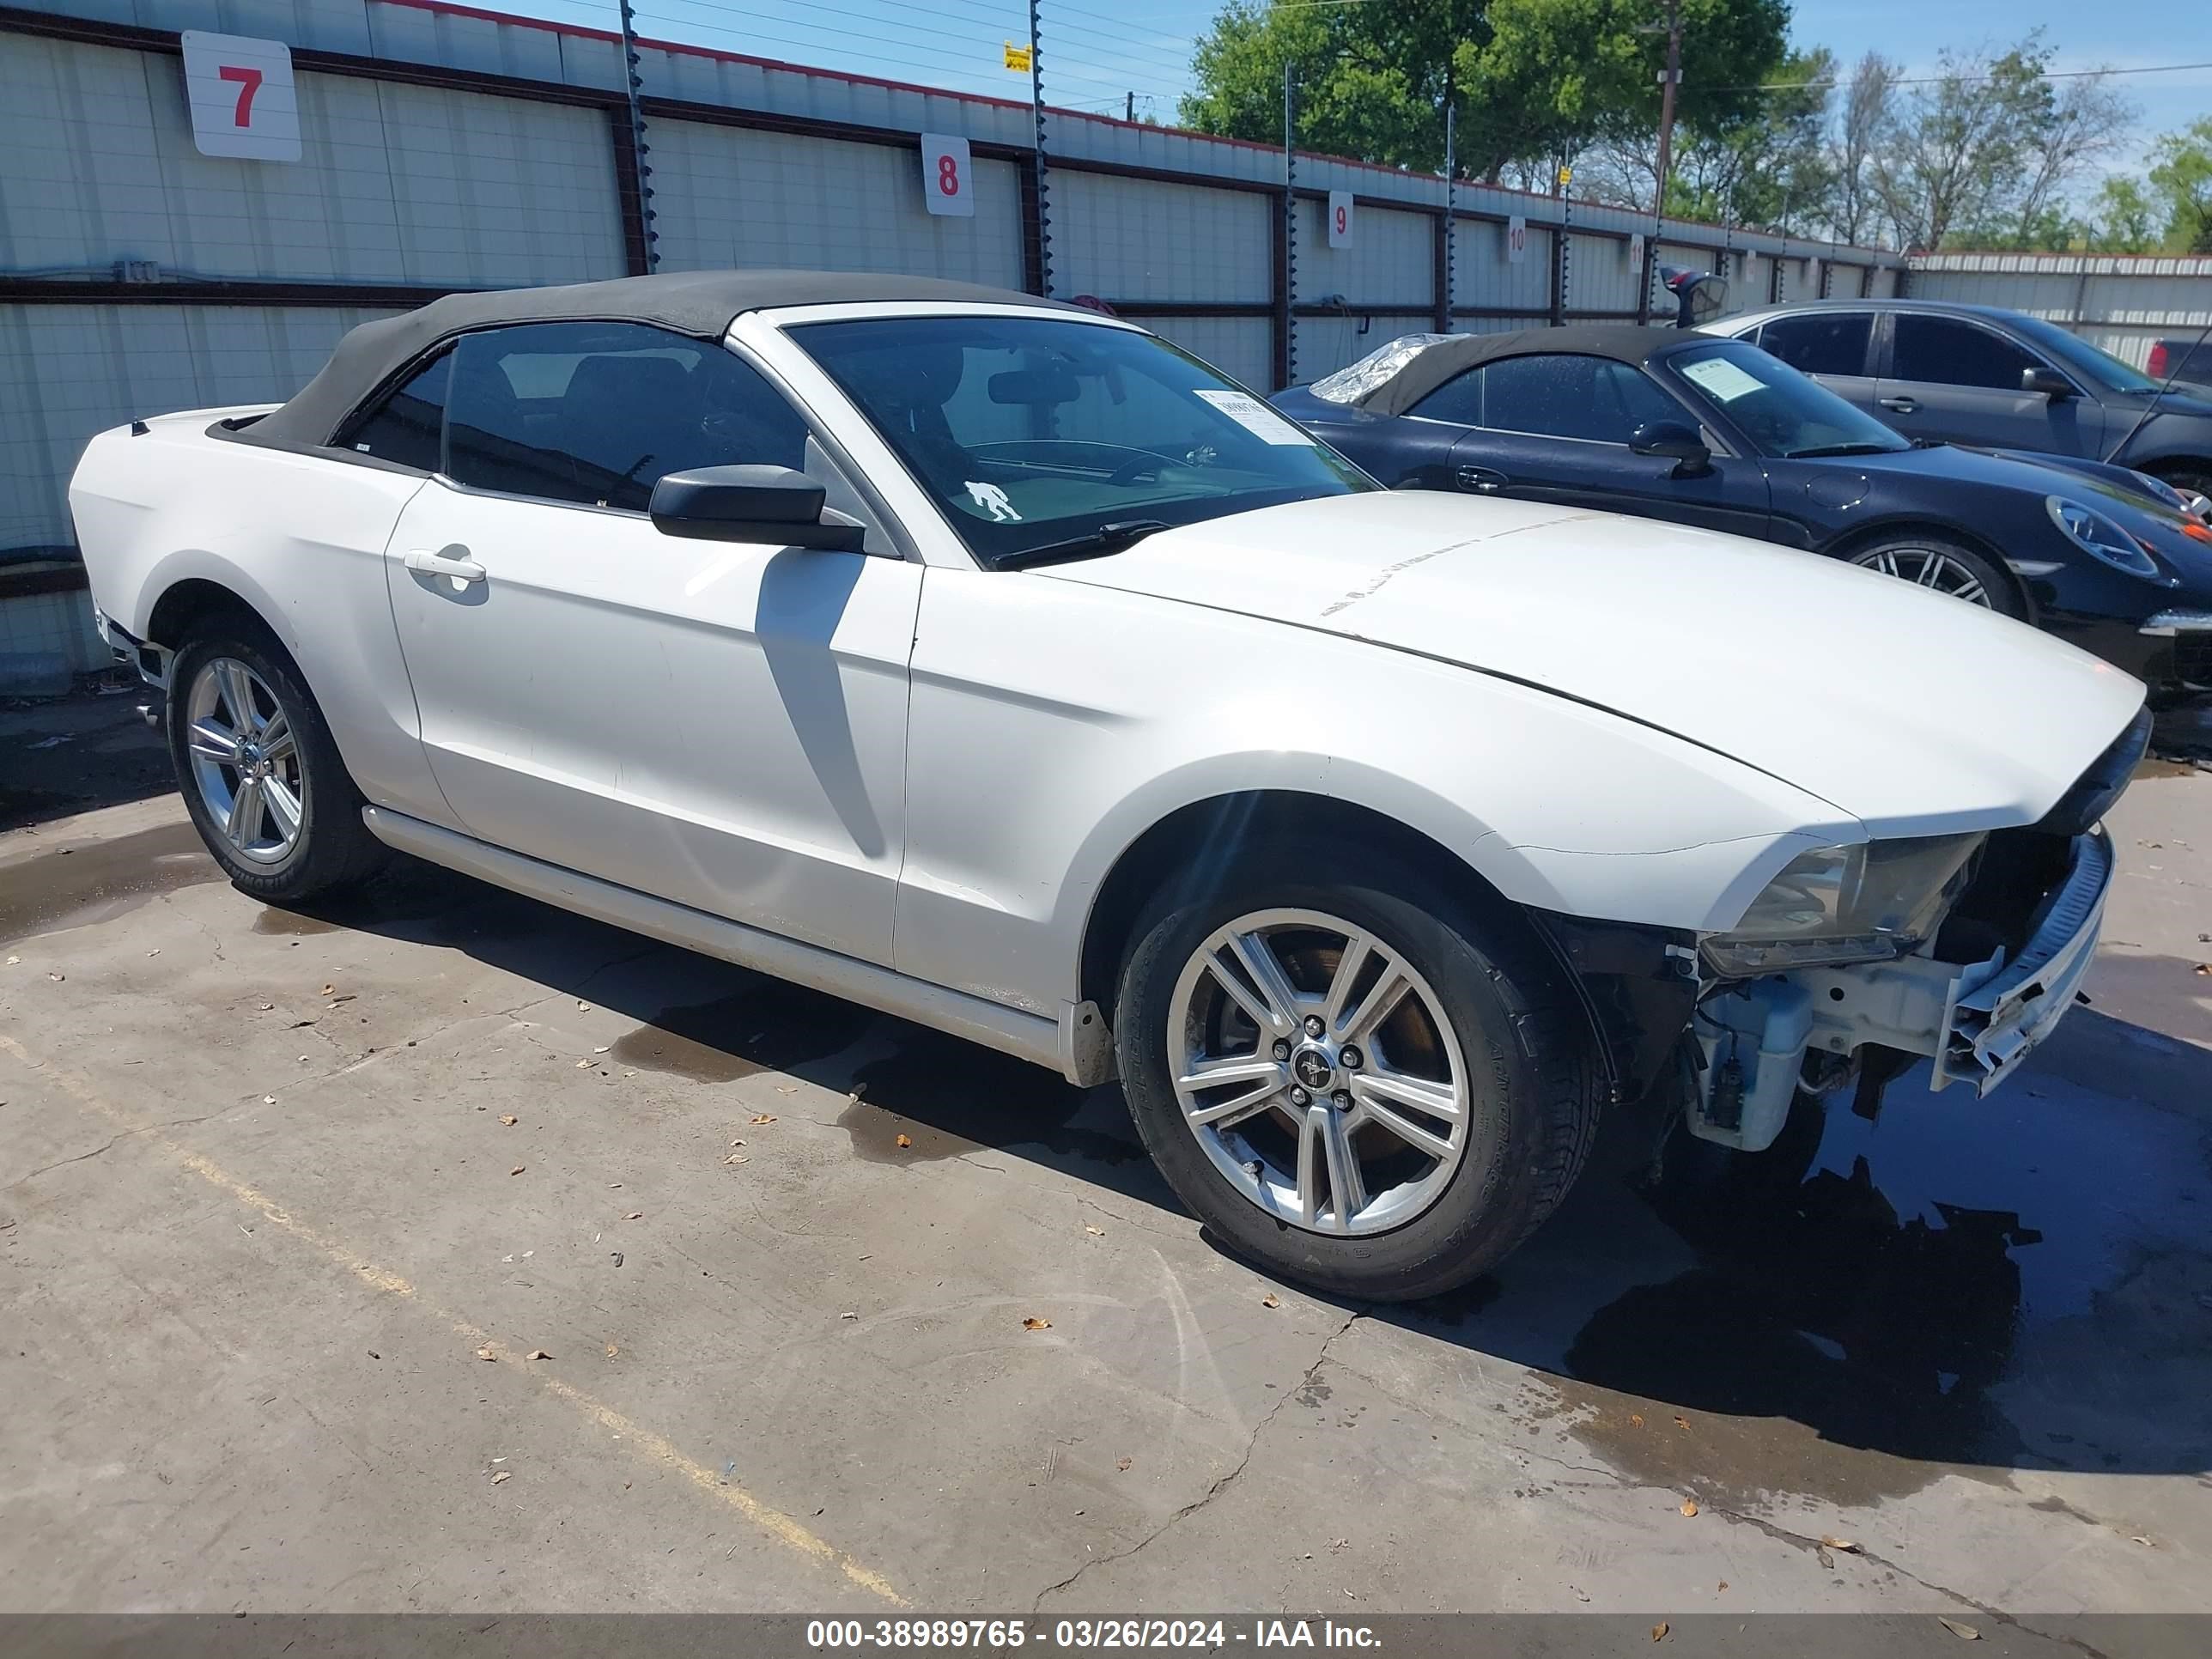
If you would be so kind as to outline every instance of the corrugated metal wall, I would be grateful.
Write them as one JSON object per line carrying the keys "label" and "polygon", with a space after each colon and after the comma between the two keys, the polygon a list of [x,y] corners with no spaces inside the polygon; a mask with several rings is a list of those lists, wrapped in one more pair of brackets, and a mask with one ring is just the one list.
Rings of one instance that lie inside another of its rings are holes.
{"label": "corrugated metal wall", "polygon": [[[425,0],[47,0],[43,13],[85,23],[0,26],[0,550],[68,542],[64,483],[86,436],[139,412],[288,397],[386,289],[424,291],[593,279],[636,268],[642,234],[628,183],[619,46],[607,33],[470,13]],[[1325,374],[1400,333],[1436,327],[1441,297],[1456,329],[1528,326],[1555,315],[1636,315],[1640,283],[1626,239],[1653,227],[1630,211],[1575,204],[1563,291],[1553,253],[1558,201],[1473,185],[1455,192],[1450,294],[1436,294],[1446,193],[1442,179],[1328,158],[1300,156],[1292,198],[1297,252],[1286,292],[1280,149],[1058,111],[1049,113],[1042,224],[1031,176],[1035,130],[1027,102],[969,97],[694,48],[641,48],[659,255],[663,269],[760,266],[896,270],[1023,288],[1048,259],[1051,293],[1101,296],[1254,386]],[[192,143],[173,32],[191,27],[283,40],[293,45],[305,152],[294,165],[208,159]],[[961,133],[975,144],[974,218],[933,217],[924,211],[916,133]],[[1723,233],[1674,226],[1665,258],[1712,267]],[[1357,193],[1352,245],[1329,249],[1322,193]],[[194,292],[177,303],[120,278],[124,261]],[[1523,261],[1505,259],[1504,217],[1530,218]]]}
{"label": "corrugated metal wall", "polygon": [[2151,344],[2160,337],[2191,337],[2212,322],[2212,257],[1962,253],[1913,256],[1907,276],[1907,292],[1916,298],[1992,305],[2026,313],[2057,323],[2138,368],[2144,366]]}

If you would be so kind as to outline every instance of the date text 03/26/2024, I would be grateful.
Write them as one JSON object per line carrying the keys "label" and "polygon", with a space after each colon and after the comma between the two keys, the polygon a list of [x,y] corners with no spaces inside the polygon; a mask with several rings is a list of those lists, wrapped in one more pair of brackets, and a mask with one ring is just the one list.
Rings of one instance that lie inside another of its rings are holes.
{"label": "date text 03/26/2024", "polygon": [[805,1630],[810,1649],[910,1649],[1010,1650],[1030,1645],[1060,1650],[1184,1649],[1219,1651],[1233,1644],[1261,1649],[1316,1648],[1376,1649],[1381,1644],[1370,1626],[1321,1620],[1253,1619],[1246,1628],[1220,1619],[1063,1619],[1047,1624],[1020,1620],[893,1619],[810,1620]]}

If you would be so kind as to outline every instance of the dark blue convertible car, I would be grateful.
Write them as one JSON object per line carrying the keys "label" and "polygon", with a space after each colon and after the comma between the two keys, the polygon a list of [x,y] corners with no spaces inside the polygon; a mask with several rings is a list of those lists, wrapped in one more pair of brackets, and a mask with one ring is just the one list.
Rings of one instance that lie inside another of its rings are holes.
{"label": "dark blue convertible car", "polygon": [[2212,529],[2169,484],[2099,461],[1912,443],[1757,347],[1698,332],[1613,325],[1401,338],[1336,374],[1278,395],[1277,406],[1388,484],[1513,496],[1670,520],[1829,554],[2036,623],[2142,677],[2162,704],[2212,691]]}

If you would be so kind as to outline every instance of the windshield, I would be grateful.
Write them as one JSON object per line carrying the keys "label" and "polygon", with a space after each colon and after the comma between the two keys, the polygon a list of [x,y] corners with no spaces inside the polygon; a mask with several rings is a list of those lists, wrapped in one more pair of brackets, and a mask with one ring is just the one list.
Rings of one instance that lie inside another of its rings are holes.
{"label": "windshield", "polygon": [[2067,367],[2108,388],[2123,392],[2146,392],[2156,390],[2160,383],[2108,353],[2045,319],[2016,314],[2009,319],[2024,337]]}
{"label": "windshield", "polygon": [[861,410],[985,565],[1018,562],[1024,555],[1139,521],[1176,526],[1268,505],[1379,488],[1351,465],[1194,357],[1146,333],[1112,325],[1053,317],[905,317],[805,325],[788,331]]}
{"label": "windshield", "polygon": [[1665,355],[1656,362],[1743,433],[1763,455],[1779,458],[1894,452],[1911,447],[1906,440],[1780,360],[1741,341],[1721,340]]}

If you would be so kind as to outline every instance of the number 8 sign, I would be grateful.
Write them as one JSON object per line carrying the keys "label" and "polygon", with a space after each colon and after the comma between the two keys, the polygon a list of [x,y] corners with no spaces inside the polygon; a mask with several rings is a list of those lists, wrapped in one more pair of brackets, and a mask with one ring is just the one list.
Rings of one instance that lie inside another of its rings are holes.
{"label": "number 8 sign", "polygon": [[302,154],[300,121],[289,46],[278,41],[188,30],[181,37],[186,94],[197,149],[207,156],[262,161],[297,161]]}
{"label": "number 8 sign", "polygon": [[969,142],[964,137],[923,133],[921,137],[924,205],[932,215],[972,217],[975,212]]}

